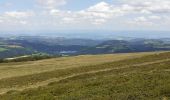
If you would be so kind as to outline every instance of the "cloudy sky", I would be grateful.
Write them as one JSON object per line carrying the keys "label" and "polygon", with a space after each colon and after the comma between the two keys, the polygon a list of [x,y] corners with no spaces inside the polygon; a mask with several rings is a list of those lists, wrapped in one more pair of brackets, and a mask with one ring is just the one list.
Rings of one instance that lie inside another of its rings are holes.
{"label": "cloudy sky", "polygon": [[111,30],[115,31],[124,30],[150,30],[159,31],[163,30],[166,31],[170,31],[170,0],[0,0],[0,31],[28,31],[26,30],[34,31],[38,31],[49,30],[53,31],[66,30],[64,31],[71,30]]}

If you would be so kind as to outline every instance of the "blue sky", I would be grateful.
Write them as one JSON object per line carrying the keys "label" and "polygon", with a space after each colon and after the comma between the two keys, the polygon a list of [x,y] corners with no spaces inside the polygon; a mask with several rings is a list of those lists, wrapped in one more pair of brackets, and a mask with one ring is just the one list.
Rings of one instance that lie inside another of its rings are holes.
{"label": "blue sky", "polygon": [[23,31],[37,32],[50,31],[55,32],[64,31],[69,32],[69,30],[72,32],[79,30],[96,31],[94,30],[113,31],[125,31],[129,30],[148,31],[170,31],[169,27],[170,25],[170,0],[0,0],[0,32]]}

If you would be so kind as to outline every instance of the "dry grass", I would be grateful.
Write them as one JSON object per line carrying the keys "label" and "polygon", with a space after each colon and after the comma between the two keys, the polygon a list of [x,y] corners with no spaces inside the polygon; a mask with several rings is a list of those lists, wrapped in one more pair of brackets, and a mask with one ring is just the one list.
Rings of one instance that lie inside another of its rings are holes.
{"label": "dry grass", "polygon": [[11,63],[6,63],[0,64],[0,79],[5,78],[20,76],[22,76],[34,74],[38,73],[51,71],[59,69],[63,69],[76,67],[83,66],[94,65],[99,64],[116,61],[132,58],[139,57],[147,55],[155,54],[160,52],[151,52],[149,53],[134,53],[120,54],[116,54],[98,55],[87,55],[71,57],[65,57],[52,59],[36,61],[25,62]]}
{"label": "dry grass", "polygon": [[[98,55],[92,56],[92,55],[72,57],[67,57],[54,59],[44,60],[34,62],[30,68],[41,71],[39,74],[32,74],[24,77],[24,73],[21,77],[13,77],[4,79],[0,79],[0,93],[6,93],[1,95],[0,96],[2,100],[61,100],[110,100],[114,99],[117,100],[165,100],[170,98],[170,84],[169,86],[170,78],[170,74],[169,70],[170,66],[170,52],[166,53],[160,53],[156,52],[156,53],[121,54],[115,55]],[[21,65],[30,65],[32,62],[27,62],[23,63],[11,63],[8,65],[15,66],[19,66],[18,69],[22,68]],[[43,71],[39,69],[45,66],[51,70],[53,65],[55,70],[51,71],[47,70],[48,72],[43,73]],[[50,68],[45,64],[51,64]],[[24,67],[28,68],[28,66],[22,66]],[[151,56],[145,56],[149,54]],[[99,64],[103,62],[105,64]],[[129,59],[134,58],[136,59]]]}

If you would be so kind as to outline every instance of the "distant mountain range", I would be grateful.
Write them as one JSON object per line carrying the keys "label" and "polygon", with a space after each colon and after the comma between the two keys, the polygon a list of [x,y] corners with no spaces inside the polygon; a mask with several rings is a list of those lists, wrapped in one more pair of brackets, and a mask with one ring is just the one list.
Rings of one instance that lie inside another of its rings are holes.
{"label": "distant mountain range", "polygon": [[82,39],[70,39],[59,37],[47,37],[39,36],[41,37],[35,36],[20,36],[20,37],[0,38],[0,58],[6,58],[20,56],[34,54],[39,53],[43,53],[51,55],[70,55],[99,54],[119,53],[139,52],[155,51],[166,50],[170,50],[170,39],[166,38],[160,39],[128,39],[106,40],[102,40]]}

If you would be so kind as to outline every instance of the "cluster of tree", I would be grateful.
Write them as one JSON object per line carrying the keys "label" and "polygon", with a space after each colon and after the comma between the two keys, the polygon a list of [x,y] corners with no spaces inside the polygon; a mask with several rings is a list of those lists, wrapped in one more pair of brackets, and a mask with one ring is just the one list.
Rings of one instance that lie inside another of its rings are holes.
{"label": "cluster of tree", "polygon": [[13,62],[17,62],[30,61],[34,61],[38,60],[47,59],[58,57],[60,56],[53,56],[45,54],[34,54],[32,55],[24,56],[13,58],[0,59],[0,63],[4,63]]}
{"label": "cluster of tree", "polygon": [[35,51],[29,49],[23,48],[11,48],[5,51],[1,52],[0,53],[0,59],[9,58],[10,58],[18,56],[29,55],[36,53]]}
{"label": "cluster of tree", "polygon": [[[21,46],[25,48],[28,48],[34,51],[41,52],[49,54],[54,55],[62,54],[62,52],[69,51],[73,51],[77,52],[83,50],[81,49],[85,49],[89,47],[90,46],[78,45],[63,45],[53,44],[52,42],[52,44],[44,42],[26,41],[28,40],[16,40],[11,42],[20,43]],[[71,54],[73,53],[69,53],[67,54]]]}
{"label": "cluster of tree", "polygon": [[112,40],[106,41],[96,46],[84,49],[78,53],[81,54],[100,54],[117,53],[121,53],[138,52],[142,52],[155,51],[159,51],[164,50],[164,51],[168,50],[169,52],[170,48],[170,44],[164,43],[163,41],[159,40],[154,40],[151,39],[147,40],[133,40],[129,41],[119,40]]}

